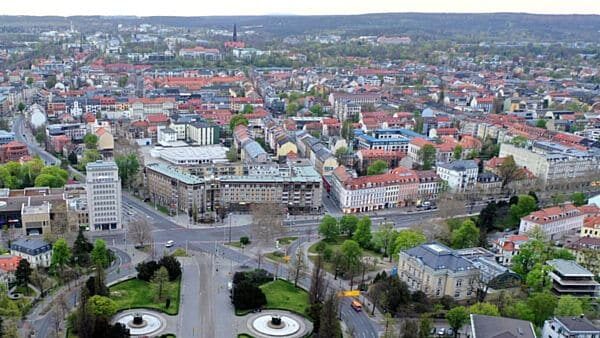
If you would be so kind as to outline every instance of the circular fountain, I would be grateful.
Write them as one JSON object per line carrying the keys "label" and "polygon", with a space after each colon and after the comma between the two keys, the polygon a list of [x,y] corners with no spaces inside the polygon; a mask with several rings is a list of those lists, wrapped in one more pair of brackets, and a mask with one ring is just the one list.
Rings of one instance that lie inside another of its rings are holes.
{"label": "circular fountain", "polygon": [[284,337],[293,335],[300,330],[300,322],[290,316],[282,315],[272,315],[268,314],[254,318],[252,325],[253,329],[262,334],[267,336],[276,337]]}
{"label": "circular fountain", "polygon": [[144,336],[156,333],[164,327],[163,320],[159,316],[149,312],[143,312],[138,311],[134,312],[121,313],[117,315],[114,321],[122,324],[130,330],[130,336]]}

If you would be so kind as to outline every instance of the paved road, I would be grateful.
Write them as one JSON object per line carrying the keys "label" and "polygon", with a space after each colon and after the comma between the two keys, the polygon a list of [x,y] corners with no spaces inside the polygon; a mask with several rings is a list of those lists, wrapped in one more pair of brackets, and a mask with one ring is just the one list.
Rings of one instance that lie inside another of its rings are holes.
{"label": "paved road", "polygon": [[34,138],[24,126],[24,119],[25,119],[23,114],[18,114],[15,119],[11,130],[15,133],[15,139],[28,145],[29,150],[31,154],[35,154],[39,155],[41,159],[45,161],[45,163],[51,165],[55,164],[59,165],[60,161],[52,155],[40,147],[38,145]]}
{"label": "paved road", "polygon": [[[58,310],[54,308],[44,315],[40,313],[44,308],[48,306],[46,302],[55,298],[52,296],[46,300],[29,316],[34,318],[29,323],[34,330],[37,337],[51,337],[55,330],[55,318]],[[131,257],[123,250],[112,247],[110,249],[117,255],[113,265],[106,270],[106,282],[110,283],[125,277],[135,272],[135,268],[131,265]],[[74,282],[67,290],[63,290],[64,294],[64,298],[68,308],[73,309],[76,305],[79,294],[79,288]],[[86,275],[82,280],[88,279]]]}

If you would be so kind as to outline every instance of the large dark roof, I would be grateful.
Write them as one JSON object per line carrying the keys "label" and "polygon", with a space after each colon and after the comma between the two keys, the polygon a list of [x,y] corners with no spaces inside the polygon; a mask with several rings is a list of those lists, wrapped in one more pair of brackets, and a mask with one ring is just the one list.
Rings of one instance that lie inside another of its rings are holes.
{"label": "large dark roof", "polygon": [[579,332],[583,331],[588,332],[592,331],[593,332],[600,332],[600,328],[597,327],[590,322],[587,318],[583,317],[571,317],[565,316],[563,317],[556,317],[556,321],[557,320],[564,325],[563,326],[572,332]]}
{"label": "large dark roof", "polygon": [[423,263],[425,265],[435,270],[440,270],[447,269],[454,272],[475,269],[474,265],[469,261],[459,255],[453,250],[439,243],[428,243],[410,249],[405,251],[410,256],[420,259]]}
{"label": "large dark roof", "polygon": [[51,250],[52,246],[48,243],[42,239],[34,238],[28,238],[26,239],[21,239],[14,241],[11,245],[11,250],[13,250],[24,253],[34,256]]}
{"label": "large dark roof", "polygon": [[510,318],[471,314],[471,322],[473,337],[476,338],[536,338],[535,332],[531,323],[532,322]]}

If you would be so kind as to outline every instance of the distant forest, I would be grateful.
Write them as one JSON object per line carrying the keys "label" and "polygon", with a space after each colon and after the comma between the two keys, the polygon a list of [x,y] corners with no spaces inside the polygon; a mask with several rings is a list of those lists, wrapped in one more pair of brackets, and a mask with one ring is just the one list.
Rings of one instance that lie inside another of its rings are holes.
{"label": "distant forest", "polygon": [[415,13],[391,13],[385,14],[347,15],[341,16],[235,16],[161,17],[103,17],[99,16],[51,17],[0,16],[0,31],[11,31],[17,27],[34,27],[38,29],[66,27],[72,22],[77,28],[87,31],[115,29],[117,24],[147,24],[180,27],[186,29],[213,28],[230,29],[235,22],[242,30],[248,26],[264,39],[278,39],[288,36],[311,34],[337,34],[345,37],[364,35],[407,35],[416,40],[451,40],[459,42],[497,41],[508,42],[532,41],[541,42],[600,42],[600,15],[542,15],[511,13],[479,14],[437,14]]}

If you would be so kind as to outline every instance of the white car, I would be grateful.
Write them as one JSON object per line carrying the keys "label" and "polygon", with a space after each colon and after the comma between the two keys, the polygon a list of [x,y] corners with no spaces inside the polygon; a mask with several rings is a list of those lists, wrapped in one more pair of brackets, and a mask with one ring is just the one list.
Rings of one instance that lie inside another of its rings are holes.
{"label": "white car", "polygon": [[174,246],[175,242],[172,240],[170,240],[166,242],[165,247],[169,248]]}

